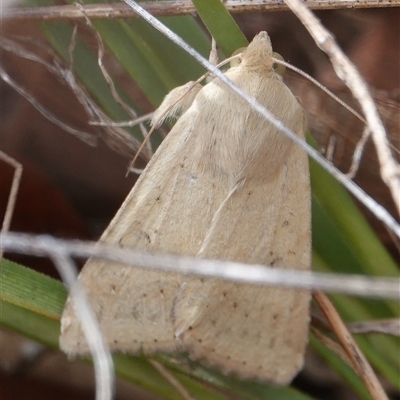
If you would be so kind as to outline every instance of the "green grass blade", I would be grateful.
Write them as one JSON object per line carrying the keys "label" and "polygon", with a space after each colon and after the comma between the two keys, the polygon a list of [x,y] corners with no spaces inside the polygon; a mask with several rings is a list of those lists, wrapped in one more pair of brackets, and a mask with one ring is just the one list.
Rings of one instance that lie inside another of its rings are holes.
{"label": "green grass blade", "polygon": [[310,344],[315,351],[323,358],[326,363],[332,367],[348,384],[359,397],[364,400],[371,400],[371,397],[363,382],[362,381],[353,369],[348,366],[341,358],[330,350],[324,345],[317,340],[312,334],[310,340]]}
{"label": "green grass blade", "polygon": [[67,293],[65,287],[58,281],[25,267],[7,260],[3,260],[0,270],[1,287],[0,300],[26,309],[54,320],[59,320],[62,311],[67,297]]}
{"label": "green grass blade", "polygon": [[[368,335],[354,335],[361,349],[375,368],[381,372],[394,386],[399,387],[400,383],[398,379],[400,368],[400,362],[399,358],[400,350],[400,338],[386,335],[376,334]],[[398,305],[398,303],[381,300],[361,299],[340,295],[329,295],[345,322],[360,321],[394,317],[388,304]],[[332,272],[332,266],[325,263],[318,253],[313,252],[313,269],[323,272]]]}
{"label": "green grass blade", "polygon": [[220,0],[193,0],[193,2],[199,15],[209,31],[216,41],[219,47],[226,56],[230,56],[235,50],[241,47],[245,47],[248,45],[248,41],[236,23],[231,15]]}
{"label": "green grass blade", "polygon": [[333,177],[314,161],[311,161],[310,164],[312,188],[314,197],[324,210],[331,220],[333,224],[341,234],[365,273],[369,273],[374,275],[393,276],[399,276],[399,267],[394,261],[382,244],[357,207],[349,195],[344,189]]}
{"label": "green grass blade", "polygon": [[[42,274],[4,259],[0,269],[0,324],[4,326],[52,348],[58,349],[58,341],[60,330],[60,318],[67,296],[67,290],[62,283]],[[201,373],[197,372],[191,373],[195,379],[190,377],[184,367],[175,367],[173,372],[178,380],[199,400],[219,400],[228,399],[225,395],[215,392],[212,388],[206,387],[197,381],[198,379],[207,381],[213,384],[216,388],[240,394],[244,399],[263,400],[274,398],[285,400],[311,400],[309,397],[291,388],[276,388],[265,385],[246,382],[224,376],[216,372],[203,368]],[[179,398],[175,390],[153,367],[146,358],[118,354],[114,356],[115,368],[118,375],[129,381],[171,400]]]}
{"label": "green grass blade", "polygon": [[[318,271],[329,272],[354,273],[377,276],[383,275],[399,277],[399,269],[395,263],[342,186],[312,160],[310,164],[313,194],[313,269]],[[374,367],[395,385],[399,387],[398,373],[400,369],[400,339],[383,335],[370,335],[356,337],[362,350],[367,356]],[[343,318],[347,322],[387,318],[397,318],[400,314],[400,303],[392,301],[379,301],[371,299],[357,299],[336,295],[331,297],[335,305]]]}

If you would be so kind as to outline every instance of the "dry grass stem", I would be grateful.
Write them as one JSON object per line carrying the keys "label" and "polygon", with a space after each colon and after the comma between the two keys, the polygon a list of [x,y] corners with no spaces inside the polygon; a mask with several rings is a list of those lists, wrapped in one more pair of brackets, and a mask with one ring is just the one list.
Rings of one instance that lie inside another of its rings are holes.
{"label": "dry grass stem", "polygon": [[326,347],[336,354],[343,361],[352,369],[353,365],[350,359],[347,354],[344,350],[342,346],[332,339],[324,334],[313,326],[312,327],[311,325],[310,330],[316,339],[317,339]]}
{"label": "dry grass stem", "polygon": [[372,368],[362,352],[335,308],[327,296],[321,292],[314,292],[313,297],[329,322],[352,363],[354,368],[364,383],[374,400],[389,400],[382,386]]}
{"label": "dry grass stem", "polygon": [[[132,118],[137,120],[138,116],[136,112],[122,99],[117,91],[113,81],[104,64],[103,61],[105,53],[104,43],[98,31],[94,26],[89,18],[85,13],[82,5],[76,2],[76,6],[82,11],[85,16],[86,23],[91,29],[94,33],[98,47],[98,57],[97,59],[99,67],[106,82],[114,99]],[[143,123],[139,123],[140,130],[144,138],[148,137],[148,133]],[[153,153],[151,146],[151,142],[147,141],[146,149],[147,149],[146,157],[150,157]],[[72,67],[72,49],[70,52],[71,65]],[[71,42],[72,44],[72,37]]]}
{"label": "dry grass stem", "polygon": [[[17,161],[13,158],[4,153],[5,152],[0,151],[0,160],[8,164],[14,168],[14,174],[9,194],[1,230],[1,233],[4,234],[8,232],[10,228],[12,218],[14,211],[21,179],[23,168],[22,164]],[[3,250],[0,246],[0,264],[3,256]]]}
{"label": "dry grass stem", "polygon": [[56,125],[68,132],[76,136],[90,145],[94,145],[95,141],[93,135],[89,133],[76,129],[68,125],[60,120],[55,116],[41,104],[25,89],[10,77],[3,67],[0,67],[0,77],[9,85],[35,107],[41,114],[52,122]]}
{"label": "dry grass stem", "polygon": [[[26,8],[17,8],[5,9],[2,14],[3,18],[12,19],[29,19],[48,20],[71,19],[84,19],[84,14],[73,5]],[[317,1],[313,0],[308,0],[307,4],[310,9],[319,10],[323,10],[369,8],[398,7],[400,4],[400,0],[357,0],[336,0],[332,1],[324,0]],[[233,14],[256,12],[277,11],[289,10],[287,6],[279,0],[228,0],[224,2],[225,7]],[[196,13],[195,7],[191,1],[187,0],[181,0],[179,1],[147,2],[141,2],[142,7],[155,16],[166,16],[187,15]],[[100,4],[82,5],[83,9],[86,15],[92,19],[129,18],[136,18],[138,14],[126,5],[121,4]]]}
{"label": "dry grass stem", "polygon": [[379,333],[383,334],[396,336],[400,336],[400,319],[384,319],[382,320],[377,320],[357,322],[352,323],[347,325],[349,329],[353,333],[360,334]]}
{"label": "dry grass stem", "polygon": [[[123,129],[121,129],[118,125],[114,126],[112,120],[97,105],[82,86],[76,79],[72,68],[73,58],[73,52],[76,40],[76,28],[75,26],[69,47],[69,66],[64,66],[62,61],[49,50],[53,60],[53,64],[48,62],[22,46],[17,42],[3,37],[0,45],[2,49],[23,58],[42,64],[45,68],[68,86],[72,90],[76,97],[87,113],[90,121],[96,121],[96,124],[104,128],[99,130],[99,134],[109,147],[126,157],[130,158],[136,154],[137,150],[140,146],[140,142]],[[67,131],[76,135],[82,140],[93,146],[97,143],[97,137],[93,134],[83,132],[83,136],[80,136],[80,132],[58,120],[55,116],[43,107],[33,96],[28,93],[9,77],[5,72],[1,75],[11,85],[22,95],[26,94],[29,96],[28,101],[32,100],[34,104],[38,105],[39,112],[44,111],[44,116]],[[141,154],[144,160],[149,161],[151,154],[147,148]]]}
{"label": "dry grass stem", "polygon": [[185,400],[195,400],[195,399],[185,388],[173,375],[173,374],[168,371],[162,364],[157,361],[150,359],[149,361],[158,372],[170,383]]}

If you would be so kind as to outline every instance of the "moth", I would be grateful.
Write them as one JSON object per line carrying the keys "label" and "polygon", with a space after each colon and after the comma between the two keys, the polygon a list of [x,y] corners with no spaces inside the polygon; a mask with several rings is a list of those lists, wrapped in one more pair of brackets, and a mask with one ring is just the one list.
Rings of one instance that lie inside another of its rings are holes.
{"label": "moth", "polygon": [[[244,100],[216,78],[198,91],[193,101],[177,122],[150,161],[100,240],[104,243],[146,251],[268,265],[273,267],[306,270],[310,268],[311,233],[310,228],[310,185],[307,155],[267,120],[254,111]],[[136,354],[185,353],[192,359],[241,378],[287,385],[302,366],[308,335],[310,293],[306,291],[251,285],[165,272],[149,271],[99,260],[88,260],[79,277],[111,350]],[[272,45],[266,32],[260,32],[243,52],[241,64],[226,71],[226,76],[269,110],[289,128],[303,139],[305,130],[305,113],[297,100],[274,69]],[[90,353],[70,300],[68,300],[61,321],[60,347],[71,356]]]}

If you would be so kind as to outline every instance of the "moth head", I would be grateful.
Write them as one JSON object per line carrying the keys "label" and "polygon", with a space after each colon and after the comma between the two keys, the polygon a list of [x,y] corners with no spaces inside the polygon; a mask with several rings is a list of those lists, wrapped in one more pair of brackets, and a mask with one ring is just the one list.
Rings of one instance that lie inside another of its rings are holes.
{"label": "moth head", "polygon": [[269,37],[266,32],[261,32],[255,36],[253,40],[248,46],[243,53],[242,59],[242,63],[246,68],[257,69],[263,69],[272,70],[273,60],[272,61],[273,52],[271,42]]}
{"label": "moth head", "polygon": [[[280,63],[279,64],[279,60],[284,61],[284,59],[279,53],[273,52],[273,62],[272,67],[276,74],[278,74],[282,78],[286,71],[286,66]],[[241,47],[234,52],[230,58],[233,58],[230,62],[230,67],[233,68],[238,66],[241,62],[241,57],[243,53],[246,49],[246,47]]]}

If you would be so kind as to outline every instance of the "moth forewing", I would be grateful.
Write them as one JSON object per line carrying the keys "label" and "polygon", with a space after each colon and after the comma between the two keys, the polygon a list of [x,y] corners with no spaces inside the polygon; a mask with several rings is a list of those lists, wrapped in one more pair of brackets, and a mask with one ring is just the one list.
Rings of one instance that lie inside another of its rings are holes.
{"label": "moth forewing", "polygon": [[[269,122],[253,111],[249,105],[215,78],[197,93],[193,103],[178,121],[157,151],[101,239],[105,243],[149,251],[270,265],[280,268],[308,269],[310,265],[310,190],[307,156]],[[307,340],[310,296],[308,292],[250,285],[138,269],[91,259],[85,266],[80,277],[111,349],[133,353],[175,352],[184,351],[192,358],[240,377],[287,384],[301,367]],[[304,138],[305,125],[304,112],[291,92],[276,75],[272,67],[272,49],[268,35],[262,31],[244,52],[241,64],[226,73],[229,78],[267,108],[289,128]],[[72,307],[68,302],[62,320],[61,348],[69,354],[88,353],[88,348]]]}

